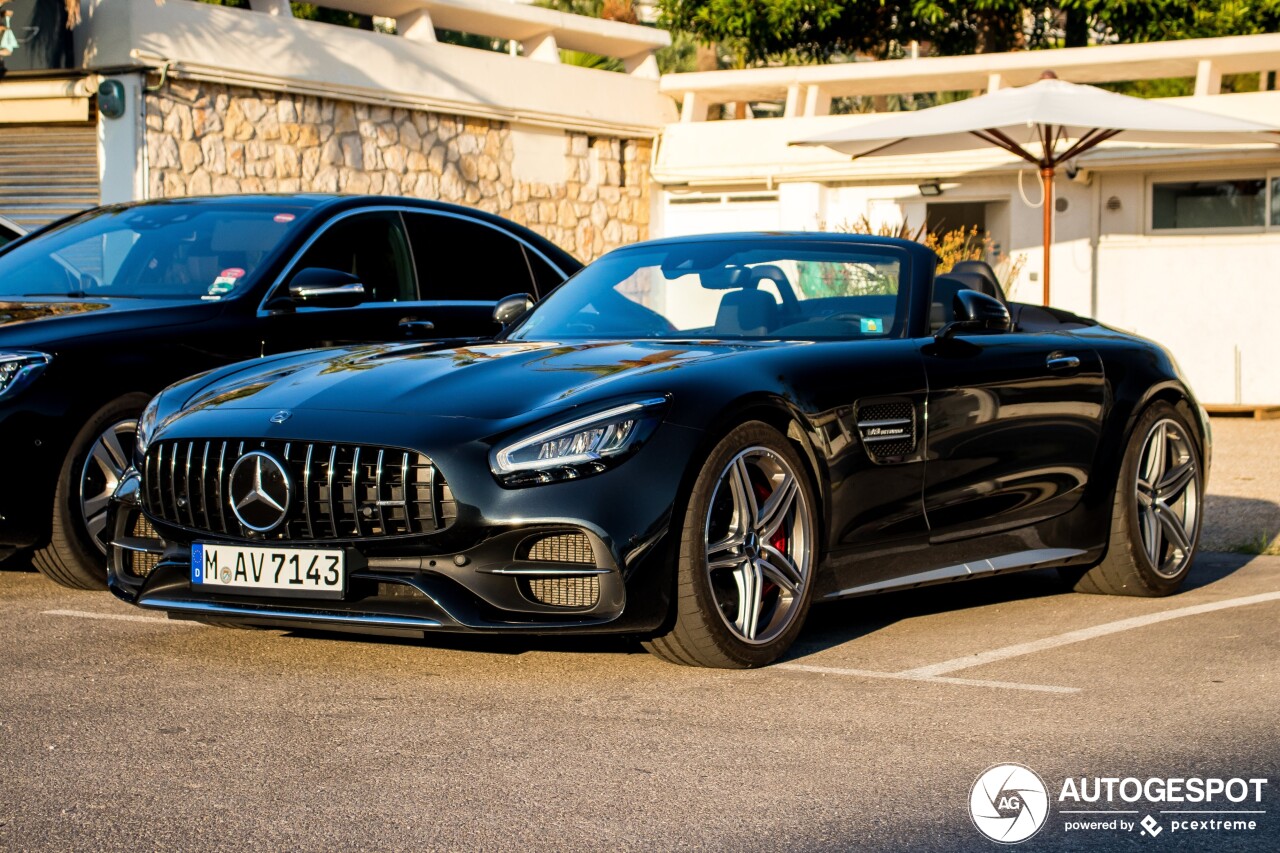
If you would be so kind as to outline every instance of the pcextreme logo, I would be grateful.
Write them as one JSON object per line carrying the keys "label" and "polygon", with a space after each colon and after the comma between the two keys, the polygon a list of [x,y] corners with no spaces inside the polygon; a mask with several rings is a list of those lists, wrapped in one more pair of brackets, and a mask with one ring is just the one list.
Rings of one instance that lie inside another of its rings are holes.
{"label": "pcextreme logo", "polygon": [[[1167,830],[1172,835],[1194,833],[1198,838],[1256,832],[1266,817],[1264,798],[1270,780],[1263,778],[1221,777],[1129,777],[1116,776],[1066,777],[1057,789],[1057,811],[1063,833],[1126,833],[1153,840]],[[987,768],[975,781],[969,795],[969,814],[977,830],[988,839],[1003,844],[1016,844],[1031,838],[1050,822],[1051,801],[1048,787],[1038,774],[1022,764],[1004,763]]]}

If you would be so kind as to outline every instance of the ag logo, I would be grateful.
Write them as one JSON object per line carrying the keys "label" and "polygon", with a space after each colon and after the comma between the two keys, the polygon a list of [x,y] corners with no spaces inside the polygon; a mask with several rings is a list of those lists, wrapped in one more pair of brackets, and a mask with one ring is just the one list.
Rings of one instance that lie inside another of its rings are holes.
{"label": "ag logo", "polygon": [[1024,841],[1036,834],[1043,826],[1048,815],[1048,795],[1045,785],[1038,775],[1028,768],[1017,764],[1000,764],[987,769],[976,780],[971,790],[969,805],[970,816],[975,826],[983,835],[996,842],[1011,844]]}

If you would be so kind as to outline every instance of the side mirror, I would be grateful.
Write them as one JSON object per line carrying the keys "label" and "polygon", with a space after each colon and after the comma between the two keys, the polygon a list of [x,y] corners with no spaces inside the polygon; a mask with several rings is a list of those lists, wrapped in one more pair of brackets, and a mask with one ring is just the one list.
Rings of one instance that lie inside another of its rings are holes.
{"label": "side mirror", "polygon": [[363,302],[366,294],[364,286],[356,276],[336,270],[316,267],[300,270],[289,282],[288,293],[290,300],[298,304],[327,307],[350,307]]}
{"label": "side mirror", "polygon": [[505,327],[511,325],[535,305],[534,301],[527,293],[518,293],[503,298],[496,303],[493,315],[494,321]]}
{"label": "side mirror", "polygon": [[954,321],[946,325],[935,334],[935,339],[941,341],[949,339],[961,332],[1007,332],[1011,326],[1010,315],[1006,306],[994,297],[969,289],[961,289],[956,292],[953,302]]}

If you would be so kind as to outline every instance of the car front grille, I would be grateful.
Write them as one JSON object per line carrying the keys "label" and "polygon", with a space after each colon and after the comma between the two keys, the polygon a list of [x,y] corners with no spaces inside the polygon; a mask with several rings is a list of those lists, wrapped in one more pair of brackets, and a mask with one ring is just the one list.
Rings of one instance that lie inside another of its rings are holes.
{"label": "car front grille", "polygon": [[600,582],[598,576],[578,577],[533,579],[528,580],[528,596],[543,604],[560,607],[573,608],[592,608],[599,602]]}
{"label": "car front grille", "polygon": [[144,499],[147,511],[156,518],[192,530],[230,536],[249,536],[251,532],[236,519],[230,496],[231,471],[241,456],[260,450],[284,464],[292,483],[284,522],[255,538],[282,541],[350,540],[435,533],[448,527],[456,516],[456,504],[449,486],[426,455],[404,449],[364,445],[254,440],[197,439],[155,442],[146,455]]}

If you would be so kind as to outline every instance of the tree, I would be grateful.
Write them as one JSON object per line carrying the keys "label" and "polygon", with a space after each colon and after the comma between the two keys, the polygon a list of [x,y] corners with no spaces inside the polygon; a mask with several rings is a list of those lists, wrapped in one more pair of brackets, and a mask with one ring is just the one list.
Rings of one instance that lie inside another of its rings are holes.
{"label": "tree", "polygon": [[1271,32],[1280,29],[1280,0],[1061,0],[1052,4],[1020,0],[658,0],[665,27],[690,33],[703,44],[718,44],[730,68],[775,63],[821,62],[859,54],[875,58],[900,57],[904,46],[915,40],[936,56],[1085,45],[1091,43],[1125,43]]}

